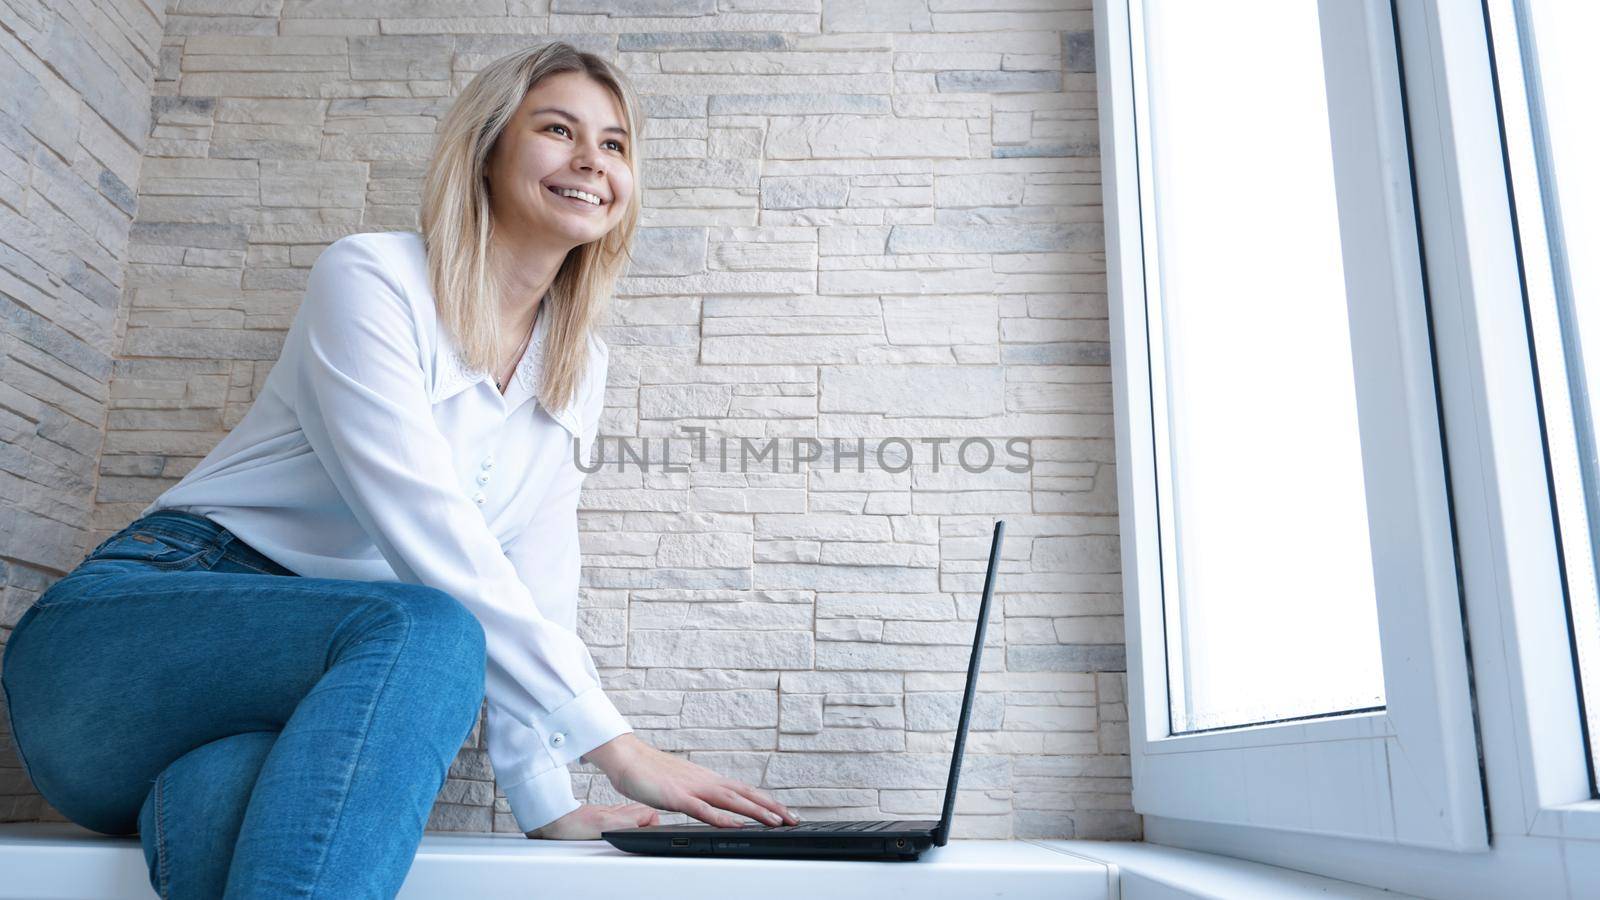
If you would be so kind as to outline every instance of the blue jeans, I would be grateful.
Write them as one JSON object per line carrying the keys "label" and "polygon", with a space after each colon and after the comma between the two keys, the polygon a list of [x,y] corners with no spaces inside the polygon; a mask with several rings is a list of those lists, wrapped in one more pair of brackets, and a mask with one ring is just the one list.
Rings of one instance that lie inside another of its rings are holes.
{"label": "blue jeans", "polygon": [[445,592],[419,585],[300,577],[266,558],[210,519],[165,509],[140,519],[106,541],[24,613],[7,645],[0,674],[23,767],[42,796],[69,820],[100,833],[140,835],[155,891],[162,897],[394,897],[405,879],[451,763],[477,720],[485,685],[485,637],[479,621]]}

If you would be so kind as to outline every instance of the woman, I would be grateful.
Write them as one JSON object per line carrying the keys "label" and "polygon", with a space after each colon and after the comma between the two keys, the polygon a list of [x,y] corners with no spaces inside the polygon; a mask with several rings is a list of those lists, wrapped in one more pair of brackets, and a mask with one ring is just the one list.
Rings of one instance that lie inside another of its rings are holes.
{"label": "woman", "polygon": [[[576,635],[578,451],[587,455],[603,405],[607,352],[592,330],[638,224],[638,102],[623,76],[604,60],[560,43],[497,60],[469,83],[443,122],[424,188],[422,233],[360,234],[337,241],[319,257],[281,355],[247,417],[188,475],[47,592],[20,620],[4,656],[3,679],[17,744],[37,789],[69,819],[106,834],[139,833],[160,896],[394,896],[403,881],[449,768],[487,696],[489,758],[519,826],[532,838],[595,839],[603,829],[657,823],[656,807],[729,826],[738,814],[773,824],[798,821],[764,792],[644,745],[602,692],[589,652]],[[565,765],[583,755],[636,803],[604,806],[576,802]]]}

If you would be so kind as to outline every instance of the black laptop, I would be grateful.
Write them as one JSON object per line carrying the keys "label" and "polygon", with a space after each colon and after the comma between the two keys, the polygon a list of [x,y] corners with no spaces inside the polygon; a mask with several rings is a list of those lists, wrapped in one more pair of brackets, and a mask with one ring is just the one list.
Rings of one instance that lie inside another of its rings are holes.
{"label": "black laptop", "polygon": [[605,831],[601,837],[623,851],[652,855],[818,859],[913,860],[932,845],[944,846],[949,838],[965,741],[979,675],[982,649],[1004,530],[1004,521],[996,521],[990,553],[945,795],[942,816],[939,821],[823,821],[774,826],[751,823],[735,828],[721,828],[702,824],[666,825]]}

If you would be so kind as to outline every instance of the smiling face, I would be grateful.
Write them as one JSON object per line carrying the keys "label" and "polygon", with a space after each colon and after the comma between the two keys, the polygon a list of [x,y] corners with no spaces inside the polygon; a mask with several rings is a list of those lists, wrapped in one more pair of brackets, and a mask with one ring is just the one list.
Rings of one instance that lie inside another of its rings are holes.
{"label": "smiling face", "polygon": [[[526,241],[553,242],[572,247],[600,239],[620,222],[635,185],[626,159],[630,141],[620,103],[607,88],[582,73],[564,72],[545,78],[529,90],[490,153],[484,173],[489,183],[490,206],[496,229],[515,243]],[[572,196],[574,190],[588,196]]]}

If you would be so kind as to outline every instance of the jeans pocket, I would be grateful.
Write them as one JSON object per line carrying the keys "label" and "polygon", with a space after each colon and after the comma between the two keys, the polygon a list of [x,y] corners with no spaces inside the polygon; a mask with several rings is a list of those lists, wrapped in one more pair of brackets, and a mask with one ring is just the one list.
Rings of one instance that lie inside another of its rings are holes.
{"label": "jeans pocket", "polygon": [[209,542],[176,537],[160,531],[131,529],[110,539],[97,548],[85,561],[116,561],[135,562],[161,569],[175,569],[194,563],[211,549]]}

